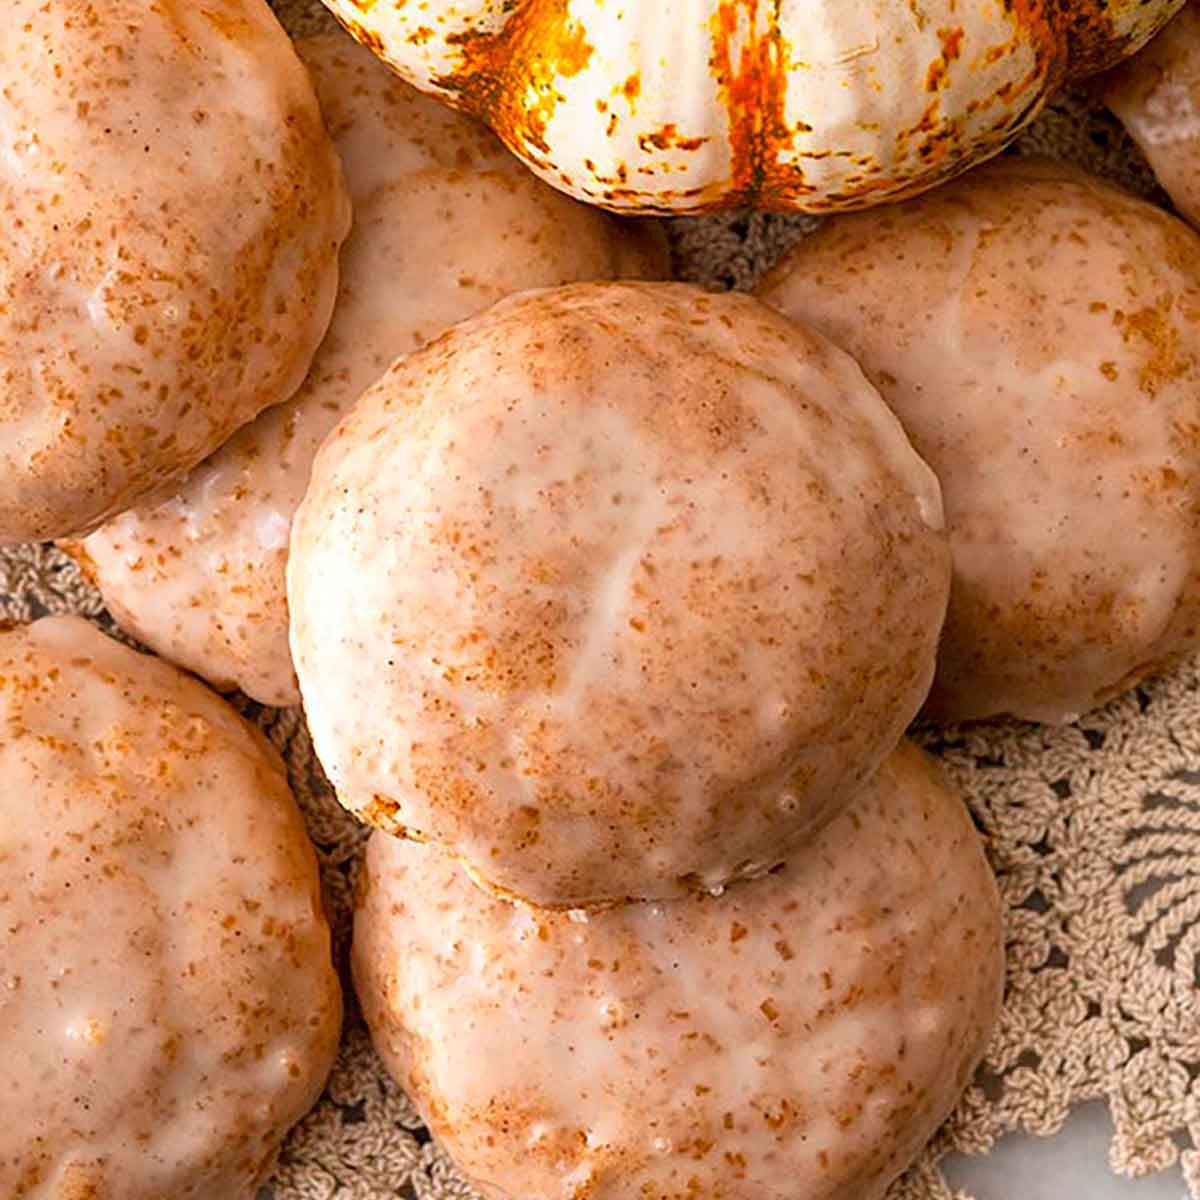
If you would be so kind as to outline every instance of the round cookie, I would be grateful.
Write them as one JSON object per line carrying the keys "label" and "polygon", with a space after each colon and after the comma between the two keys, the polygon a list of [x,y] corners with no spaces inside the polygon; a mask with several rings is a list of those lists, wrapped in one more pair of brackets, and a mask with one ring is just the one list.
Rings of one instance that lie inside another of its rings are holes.
{"label": "round cookie", "polygon": [[876,1200],[934,1132],[970,1079],[998,1013],[1004,973],[999,898],[968,813],[916,748],[903,744],[858,799],[778,871],[714,896],[618,907],[577,920],[488,898],[441,853],[376,833],[369,843],[364,894],[355,922],[355,982],[377,1049],[445,1147],[488,1200],[671,1198],[697,1196],[717,1200]]}
{"label": "round cookie", "polygon": [[336,288],[338,249],[351,220],[340,169],[306,72],[264,0],[157,0],[110,0],[93,6],[10,0],[0,10],[0,209],[5,235],[0,247],[0,543],[79,535],[194,465],[260,412],[296,391],[328,323]]}
{"label": "round cookie", "polygon": [[216,696],[175,668],[131,651],[78,618],[51,618],[0,635],[0,927],[6,931],[0,981],[0,1195],[28,1200],[214,1200],[252,1200],[286,1132],[316,1101],[334,1057],[342,1012],[313,852],[278,758],[262,737]]}
{"label": "round cookie", "polygon": [[713,296],[683,284],[582,284],[512,297],[393,366],[324,444],[293,529],[289,577],[293,653],[317,752],[344,805],[383,829],[445,844],[486,885],[548,907],[575,907],[710,888],[768,869],[845,802],[892,748],[927,694],[950,569],[937,484],[860,370],[845,354],[744,295]]}
{"label": "round cookie", "polygon": [[301,391],[292,401],[263,413],[174,488],[117,517],[83,542],[68,546],[91,575],[118,621],[152,649],[226,689],[238,687],[263,704],[295,704],[300,700],[288,646],[285,572],[290,521],[304,493],[316,449],[346,409],[397,358],[512,291],[582,279],[665,272],[665,254],[638,228],[572,202],[531,176],[484,127],[450,110],[399,81],[371,54],[343,36],[315,38],[297,47],[314,74],[318,95],[343,159],[356,213],[355,229],[342,251],[340,291],[332,325]]}
{"label": "round cookie", "polygon": [[954,561],[954,582],[929,711],[944,720],[1004,713],[1041,721],[1070,721],[1200,643],[1200,236],[1163,211],[1065,165],[1021,159],[990,165],[959,182],[901,207],[834,220],[796,247],[760,288],[762,297],[854,353],[941,482]]}
{"label": "round cookie", "polygon": [[1190,2],[1148,47],[1105,78],[1105,99],[1145,155],[1158,180],[1183,216],[1200,228],[1200,7]]}

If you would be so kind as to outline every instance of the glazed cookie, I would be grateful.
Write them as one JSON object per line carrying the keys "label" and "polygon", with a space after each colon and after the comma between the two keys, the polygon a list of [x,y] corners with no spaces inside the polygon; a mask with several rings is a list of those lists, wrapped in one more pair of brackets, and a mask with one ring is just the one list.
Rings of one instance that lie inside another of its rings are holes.
{"label": "glazed cookie", "polygon": [[984,167],[958,183],[903,206],[834,220],[798,246],[765,282],[760,294],[784,312],[816,327],[856,356],[941,481],[954,560],[954,582],[930,708],[941,719],[965,719],[1005,712],[1045,722],[1070,720],[1200,644],[1200,236],[1163,211],[1063,164],[1015,160]]}
{"label": "glazed cookie", "polygon": [[904,744],[852,805],[776,873],[731,887],[723,896],[619,907],[579,920],[490,899],[441,853],[377,833],[368,845],[366,886],[355,926],[354,965],[356,985],[378,1051],[454,1159],[488,1200],[675,1198],[721,1200],[875,1200],[912,1159],[954,1105],[979,1060],[1000,1006],[1003,960],[998,894],[967,812],[918,750]]}
{"label": "glazed cookie", "polygon": [[315,1102],[333,1061],[342,1011],[313,853],[277,754],[229,706],[177,669],[127,649],[78,618],[52,618],[0,635],[0,928],[6,930],[0,985],[0,1196],[23,1200],[252,1200],[286,1132]]}
{"label": "glazed cookie", "polygon": [[446,844],[485,884],[550,908],[709,889],[770,868],[844,803],[894,746],[927,692],[949,581],[938,484],[850,357],[744,295],[711,296],[687,285],[603,283],[535,292],[507,300],[392,367],[324,444],[293,530],[289,568],[292,646],[316,750],[343,804],[380,828]]}
{"label": "glazed cookie", "polygon": [[294,400],[263,414],[175,488],[112,521],[81,544],[69,546],[99,586],[115,618],[150,647],[226,689],[236,686],[266,704],[297,704],[299,697],[288,646],[285,569],[291,518],[303,494],[317,447],[349,405],[397,358],[512,291],[582,279],[666,273],[665,250],[640,229],[574,203],[536,180],[483,127],[421,95],[394,77],[375,57],[342,35],[300,43],[342,157],[356,210],[356,228],[343,250],[341,288],[332,326],[303,389]]}
{"label": "glazed cookie", "polygon": [[0,364],[3,392],[0,450],[0,543],[79,535],[190,468],[266,407],[283,400],[299,386],[328,323],[337,282],[337,252],[351,219],[339,164],[306,73],[264,0],[157,0],[107,0],[102,5],[10,0],[0,7]]}
{"label": "glazed cookie", "polygon": [[1106,82],[1105,99],[1146,156],[1156,176],[1182,215],[1194,225],[1200,226],[1200,6],[1190,3],[1146,49],[1111,74]]}

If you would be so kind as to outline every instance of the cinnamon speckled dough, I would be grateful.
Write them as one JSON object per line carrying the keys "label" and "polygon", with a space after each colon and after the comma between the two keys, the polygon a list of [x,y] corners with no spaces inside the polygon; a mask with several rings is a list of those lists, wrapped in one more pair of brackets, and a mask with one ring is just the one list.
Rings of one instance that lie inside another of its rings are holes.
{"label": "cinnamon speckled dough", "polygon": [[366,892],[355,921],[355,984],[381,1057],[420,1107],[432,1130],[488,1200],[692,1200],[874,1200],[912,1159],[953,1105],[971,1075],[999,1010],[1003,961],[998,895],[967,812],[916,748],[903,744],[856,802],[777,873],[732,887],[721,897],[627,906],[592,915],[585,923],[488,898],[440,853],[376,833],[368,846]]}
{"label": "cinnamon speckled dough", "polygon": [[236,686],[264,704],[294,704],[300,700],[288,646],[285,570],[290,520],[303,495],[316,449],[348,406],[395,358],[512,291],[581,279],[666,272],[665,258],[643,233],[567,199],[535,179],[481,126],[408,88],[367,51],[342,35],[303,42],[297,48],[314,73],[318,94],[343,157],[356,212],[356,228],[343,249],[341,286],[332,326],[300,394],[247,426],[176,488],[118,517],[73,550],[99,585],[118,621],[152,648],[224,688]]}
{"label": "cinnamon speckled dough", "polygon": [[954,583],[930,707],[942,719],[964,719],[1006,712],[1035,720],[1066,721],[1126,688],[1200,642],[1200,238],[1178,219],[1101,181],[1059,164],[1022,160],[988,166],[956,184],[898,208],[833,221],[793,251],[762,286],[763,298],[827,334],[858,358],[941,481],[954,560]]}
{"label": "cinnamon speckled dough", "polygon": [[926,694],[949,583],[938,485],[850,357],[744,295],[711,296],[686,285],[605,283],[534,292],[507,300],[394,366],[325,442],[293,530],[289,568],[292,647],[316,750],[342,802],[370,823],[448,845],[486,885],[550,907],[575,907],[629,897],[660,897],[765,871],[844,802],[894,745]]}
{"label": "cinnamon speckled dough", "polygon": [[5,930],[0,981],[0,1196],[19,1200],[251,1200],[285,1133],[315,1102],[333,1060],[342,1012],[313,854],[278,757],[264,739],[219,698],[171,666],[132,652],[78,618],[52,618],[0,635],[0,929]]}
{"label": "cinnamon speckled dough", "polygon": [[107,0],[102,4],[10,0],[0,7],[0,441],[0,543],[80,534],[201,460],[239,427],[298,388],[327,325],[336,287],[338,250],[350,217],[338,162],[307,75],[264,0]]}
{"label": "cinnamon speckled dough", "polygon": [[1146,49],[1124,64],[1106,79],[1105,99],[1142,150],[1161,184],[1182,215],[1200,227],[1200,5],[1190,3]]}

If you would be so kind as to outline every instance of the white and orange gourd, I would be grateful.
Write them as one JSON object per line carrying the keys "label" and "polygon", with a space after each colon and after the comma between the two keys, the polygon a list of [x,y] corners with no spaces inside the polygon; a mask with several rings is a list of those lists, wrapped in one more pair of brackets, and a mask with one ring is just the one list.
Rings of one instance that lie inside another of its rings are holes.
{"label": "white and orange gourd", "polygon": [[1139,47],[1181,7],[1182,0],[908,0],[849,4],[842,0],[515,0],[324,0],[346,27],[411,83],[485,119],[535,172],[577,198],[622,211],[696,212],[744,204],[815,212],[859,208],[916,194],[999,151],[1028,124],[1061,83],[1111,65]]}

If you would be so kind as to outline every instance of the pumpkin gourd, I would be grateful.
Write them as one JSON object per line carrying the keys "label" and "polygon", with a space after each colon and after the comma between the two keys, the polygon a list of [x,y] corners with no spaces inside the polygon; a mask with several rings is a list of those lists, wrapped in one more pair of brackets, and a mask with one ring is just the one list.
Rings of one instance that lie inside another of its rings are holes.
{"label": "pumpkin gourd", "polygon": [[842,0],[430,0],[418,5],[367,0],[324,0],[346,27],[412,83],[484,118],[539,175],[575,196],[616,210],[686,212],[745,204],[814,211],[859,208],[919,192],[993,154],[1024,128],[1062,81],[1109,66],[1140,46],[1181,6],[1182,0],[968,0],[850,4]]}

